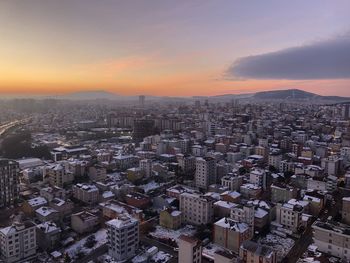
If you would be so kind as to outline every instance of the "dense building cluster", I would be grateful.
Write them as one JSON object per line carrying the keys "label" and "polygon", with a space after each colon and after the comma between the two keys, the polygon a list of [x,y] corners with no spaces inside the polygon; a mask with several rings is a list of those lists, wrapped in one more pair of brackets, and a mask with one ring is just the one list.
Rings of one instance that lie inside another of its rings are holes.
{"label": "dense building cluster", "polygon": [[297,262],[350,262],[350,117],[348,104],[312,104],[289,101],[265,101],[261,103],[234,100],[221,103],[200,99],[190,102],[177,101],[150,103],[142,95],[136,105],[115,105],[110,103],[54,102],[51,109],[34,112],[7,110],[1,118],[3,130],[1,143],[8,138],[26,132],[30,133],[30,147],[46,147],[50,156],[26,156],[16,159],[1,158],[0,163],[0,255],[3,262],[110,262],[179,262],[183,263],[202,262],[228,263],[239,262],[256,263]]}

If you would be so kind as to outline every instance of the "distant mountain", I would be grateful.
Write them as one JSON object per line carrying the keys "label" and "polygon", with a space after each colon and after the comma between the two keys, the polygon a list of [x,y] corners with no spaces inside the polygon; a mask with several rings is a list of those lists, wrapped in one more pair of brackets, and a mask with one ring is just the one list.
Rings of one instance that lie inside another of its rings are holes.
{"label": "distant mountain", "polygon": [[350,98],[346,97],[332,96],[324,96],[309,92],[304,91],[299,89],[289,89],[285,90],[266,91],[255,93],[255,95],[251,98],[258,100],[310,100],[317,101],[315,100],[322,101],[334,101],[338,102],[342,101],[346,101],[350,100]]}
{"label": "distant mountain", "polygon": [[319,98],[323,96],[321,96],[314,93],[308,92],[302,90],[296,89],[289,89],[287,90],[265,91],[256,93],[254,96],[254,99],[278,99],[282,100],[291,99],[298,99],[296,100],[303,99]]}

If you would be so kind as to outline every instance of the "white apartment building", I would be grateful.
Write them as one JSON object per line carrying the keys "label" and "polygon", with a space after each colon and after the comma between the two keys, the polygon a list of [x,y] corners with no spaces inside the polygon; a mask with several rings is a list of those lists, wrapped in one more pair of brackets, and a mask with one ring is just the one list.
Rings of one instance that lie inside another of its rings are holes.
{"label": "white apartment building", "polygon": [[143,174],[147,177],[150,177],[152,174],[152,160],[150,159],[143,159],[141,160],[140,161],[140,169]]}
{"label": "white apartment building", "polygon": [[276,221],[288,229],[294,232],[297,232],[302,223],[302,220],[303,206],[297,204],[283,203],[285,204],[278,203],[276,207],[277,207],[276,212]]}
{"label": "white apartment building", "polygon": [[339,172],[340,168],[340,158],[337,156],[330,156],[327,158],[323,158],[321,161],[321,166],[324,170],[325,173],[329,175],[337,176]]}
{"label": "white apartment building", "polygon": [[196,164],[195,181],[196,187],[203,189],[207,189],[209,185],[216,183],[216,162],[214,158],[206,157],[202,158],[197,158],[196,160]]}
{"label": "white apartment building", "polygon": [[55,186],[62,187],[73,182],[74,178],[74,174],[62,163],[58,163],[44,168],[44,179],[49,181],[47,182],[49,182],[51,186]]}
{"label": "white apartment building", "polygon": [[196,225],[207,224],[213,222],[214,212],[214,204],[216,200],[211,197],[198,194],[190,193],[184,193],[180,195],[180,210],[182,213],[183,218],[183,222]]}
{"label": "white apartment building", "polygon": [[319,251],[326,253],[344,260],[344,262],[350,262],[350,233],[348,225],[346,225],[334,222],[325,222],[317,221],[312,225],[313,231],[313,240]]}
{"label": "white apartment building", "polygon": [[265,177],[265,171],[261,169],[255,169],[250,172],[249,182],[252,184],[260,186],[263,186]]}
{"label": "white apartment building", "polygon": [[182,234],[179,238],[179,261],[177,262],[186,263],[201,263],[202,261],[202,247],[201,242],[200,240],[193,237],[186,236]]}
{"label": "white apartment building", "polygon": [[235,175],[231,173],[232,174],[228,174],[228,175],[221,178],[221,185],[228,188],[231,191],[239,191],[240,189],[240,187],[243,183],[243,176],[240,176],[236,174]]}
{"label": "white apartment building", "polygon": [[0,236],[1,258],[6,263],[18,262],[30,259],[36,256],[36,228],[34,224],[29,221],[24,222],[16,222],[10,226],[0,229]]}
{"label": "white apartment building", "polygon": [[268,165],[273,167],[277,169],[281,168],[280,167],[280,166],[282,159],[282,155],[279,153],[271,153],[268,158]]}
{"label": "white apartment building", "polygon": [[238,221],[239,222],[243,222],[245,223],[249,226],[250,230],[250,231],[253,235],[254,229],[254,225],[255,209],[253,205],[249,204],[245,205],[238,205],[232,208],[231,210],[230,217],[234,220]]}
{"label": "white apartment building", "polygon": [[138,248],[139,238],[139,222],[135,219],[126,215],[122,215],[116,219],[111,220],[107,222],[106,221],[109,252],[109,255],[118,261],[128,260],[135,255]]}

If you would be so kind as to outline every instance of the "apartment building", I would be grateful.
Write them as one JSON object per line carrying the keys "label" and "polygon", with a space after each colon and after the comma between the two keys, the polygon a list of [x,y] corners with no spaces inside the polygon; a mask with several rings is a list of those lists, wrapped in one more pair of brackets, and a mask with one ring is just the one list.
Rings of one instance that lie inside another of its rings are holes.
{"label": "apartment building", "polygon": [[252,184],[257,185],[261,187],[265,187],[266,183],[266,174],[264,170],[260,169],[254,169],[250,172],[249,177],[249,182]]}
{"label": "apartment building", "polygon": [[238,191],[240,190],[240,186],[243,184],[243,176],[240,176],[236,174],[229,173],[228,175],[221,178],[221,185],[225,187],[228,187],[229,190],[234,191]]}
{"label": "apartment building", "polygon": [[177,159],[178,164],[179,162],[179,167],[180,167],[182,171],[186,173],[195,171],[196,167],[196,159],[194,156],[186,154],[178,154],[176,155]]}
{"label": "apartment building", "polygon": [[245,263],[276,263],[277,261],[277,257],[275,251],[270,247],[265,246],[257,243],[253,241],[248,240],[248,241],[243,242],[240,248],[239,253],[240,259]]}
{"label": "apartment building", "polygon": [[51,250],[55,248],[59,243],[61,239],[61,229],[53,222],[49,221],[38,225],[36,225],[36,229],[37,241],[39,247],[44,250]]}
{"label": "apartment building", "polygon": [[75,198],[87,204],[94,204],[98,203],[99,199],[99,192],[98,188],[94,185],[82,184],[77,184],[72,187],[72,189],[74,198]]}
{"label": "apartment building", "polygon": [[272,184],[270,190],[271,188],[271,202],[277,203],[280,202],[288,202],[290,199],[297,198],[298,193],[298,189],[294,187],[284,184],[279,183],[275,182],[277,183]]}
{"label": "apartment building", "polygon": [[88,171],[88,175],[91,181],[96,181],[94,182],[101,181],[102,181],[106,179],[106,174],[107,174],[106,170],[107,169],[100,165],[95,164],[97,165],[90,166]]}
{"label": "apartment building", "polygon": [[337,156],[330,156],[327,158],[323,158],[321,161],[321,166],[326,174],[336,176],[338,175],[340,171],[341,159]]}
{"label": "apartment building", "polygon": [[350,225],[350,197],[344,197],[342,200],[342,218],[343,222]]}
{"label": "apartment building", "polygon": [[255,213],[255,209],[253,205],[251,204],[248,204],[244,205],[238,205],[232,208],[231,211],[230,218],[238,222],[242,222],[246,223],[249,227],[251,233],[252,235],[254,231]]}
{"label": "apartment building", "polygon": [[112,220],[107,222],[106,221],[109,252],[109,255],[116,260],[119,261],[127,260],[134,256],[135,256],[139,241],[139,222],[135,219],[125,215]]}
{"label": "apartment building", "polygon": [[276,206],[276,220],[277,222],[293,232],[297,232],[302,224],[302,218],[303,208],[301,205],[297,204],[283,203],[285,204],[278,203]]}
{"label": "apartment building", "polygon": [[150,159],[144,159],[140,160],[140,169],[142,174],[146,177],[147,177],[147,178],[152,176],[152,160]]}
{"label": "apartment building", "polygon": [[238,253],[241,245],[245,240],[249,240],[253,237],[253,233],[250,229],[250,226],[246,223],[237,221],[233,219],[229,218],[223,218],[218,221],[214,223],[214,242],[219,245],[232,251]]}
{"label": "apartment building", "polygon": [[216,163],[215,159],[210,157],[206,157],[202,158],[201,157],[196,159],[196,160],[195,183],[196,187],[203,189],[207,189],[209,185],[216,183]]}
{"label": "apartment building", "polygon": [[326,253],[339,258],[346,262],[350,262],[350,234],[349,227],[344,224],[333,222],[325,222],[317,221],[312,225],[313,231],[313,240],[319,251]]}
{"label": "apartment building", "polygon": [[16,162],[11,160],[5,159],[0,159],[0,207],[8,207],[14,205],[15,202],[19,196],[19,164]]}
{"label": "apartment building", "polygon": [[175,210],[171,208],[166,208],[160,212],[159,219],[160,217],[159,225],[166,228],[172,229],[176,229],[180,228],[181,224],[181,212],[177,210]]}
{"label": "apartment building", "polygon": [[205,196],[198,194],[186,193],[180,194],[180,211],[182,212],[182,216],[183,222],[196,225],[207,224],[213,222],[214,210],[214,203],[216,200],[209,196]]}
{"label": "apartment building", "polygon": [[91,213],[86,211],[82,211],[71,216],[71,226],[74,231],[81,234],[93,231],[99,224],[99,222],[100,224],[99,217]]}
{"label": "apartment building", "polygon": [[179,262],[184,263],[201,263],[202,261],[202,245],[200,240],[196,238],[184,235],[179,236]]}
{"label": "apartment building", "polygon": [[0,229],[0,236],[1,258],[4,262],[8,263],[17,262],[28,260],[34,258],[36,254],[36,231],[35,226],[32,222],[28,221],[22,222],[15,222],[10,226]]}
{"label": "apartment building", "polygon": [[72,183],[74,179],[74,175],[68,168],[64,163],[56,163],[56,164],[49,166],[45,167],[44,172],[44,178],[46,181],[47,179],[51,186],[53,186],[63,187],[67,184],[71,184]]}
{"label": "apartment building", "polygon": [[282,154],[281,154],[278,152],[273,152],[275,153],[270,153],[268,159],[268,165],[273,167],[278,170],[279,170],[281,161],[282,161]]}

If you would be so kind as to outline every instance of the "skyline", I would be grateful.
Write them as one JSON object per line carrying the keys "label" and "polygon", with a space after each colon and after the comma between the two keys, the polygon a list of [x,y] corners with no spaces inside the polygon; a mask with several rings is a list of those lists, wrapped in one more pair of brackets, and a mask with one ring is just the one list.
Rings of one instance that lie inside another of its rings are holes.
{"label": "skyline", "polygon": [[[85,90],[104,90],[123,95],[187,96],[250,93],[266,90],[274,90],[296,88],[322,95],[350,96],[349,82],[350,74],[349,66],[350,20],[346,11],[350,9],[350,1],[296,1],[285,3],[278,1],[259,2],[229,1],[179,1],[175,3],[170,1],[102,1],[55,1],[43,3],[37,0],[19,1],[0,2],[0,17],[2,42],[0,46],[0,93],[5,94],[60,94]],[[312,60],[301,60],[311,56]],[[300,65],[305,66],[299,73]],[[303,72],[313,72],[308,75]]]}

